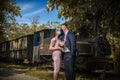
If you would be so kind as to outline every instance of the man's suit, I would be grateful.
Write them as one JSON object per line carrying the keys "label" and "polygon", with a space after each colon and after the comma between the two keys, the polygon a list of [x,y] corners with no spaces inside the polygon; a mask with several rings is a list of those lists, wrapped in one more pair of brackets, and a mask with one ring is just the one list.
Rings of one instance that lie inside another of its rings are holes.
{"label": "man's suit", "polygon": [[68,51],[64,53],[64,64],[65,72],[66,80],[75,80],[75,73],[74,68],[76,53],[76,39],[74,33],[73,33],[69,31],[68,32],[66,35],[66,37],[65,44],[68,49]]}

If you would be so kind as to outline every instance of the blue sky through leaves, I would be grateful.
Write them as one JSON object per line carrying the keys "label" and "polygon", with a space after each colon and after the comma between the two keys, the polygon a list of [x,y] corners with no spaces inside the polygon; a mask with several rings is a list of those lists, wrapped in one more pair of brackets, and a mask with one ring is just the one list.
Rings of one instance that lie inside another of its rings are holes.
{"label": "blue sky through leaves", "polygon": [[52,22],[57,21],[61,23],[64,21],[62,19],[58,19],[57,15],[58,11],[55,9],[52,11],[51,11],[48,13],[46,9],[47,1],[48,0],[15,0],[18,2],[16,2],[19,7],[20,5],[22,18],[18,17],[16,17],[16,19],[19,24],[24,23],[26,23],[30,25],[31,24],[31,20],[36,17],[39,16],[39,24],[45,24],[49,21],[54,21]]}

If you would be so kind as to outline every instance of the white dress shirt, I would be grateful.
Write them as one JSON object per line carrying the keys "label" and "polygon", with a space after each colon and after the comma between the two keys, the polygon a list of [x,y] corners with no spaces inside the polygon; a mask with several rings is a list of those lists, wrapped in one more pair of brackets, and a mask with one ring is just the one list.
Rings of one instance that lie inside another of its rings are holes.
{"label": "white dress shirt", "polygon": [[[64,42],[66,42],[66,38],[68,33],[68,29],[65,33]],[[63,52],[70,52],[70,51],[65,45],[65,51]]]}

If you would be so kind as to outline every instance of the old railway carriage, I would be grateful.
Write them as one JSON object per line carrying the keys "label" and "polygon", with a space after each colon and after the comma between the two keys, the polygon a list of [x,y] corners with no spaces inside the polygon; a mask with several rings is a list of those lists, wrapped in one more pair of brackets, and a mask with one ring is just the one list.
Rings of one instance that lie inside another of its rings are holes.
{"label": "old railway carriage", "polygon": [[[26,63],[37,62],[42,62],[49,61],[53,60],[51,58],[51,52],[49,50],[49,45],[50,41],[53,36],[54,30],[50,29],[44,29],[46,30],[41,30],[36,32],[33,34],[26,35],[9,41],[7,41],[0,43],[0,59],[4,61],[7,60],[5,61],[9,61],[19,63],[28,62]],[[34,48],[37,46],[38,46],[38,49]]]}
{"label": "old railway carriage", "polygon": [[28,56],[32,54],[32,50],[33,38],[33,34],[31,34],[29,35],[24,36],[8,41],[7,41],[0,43],[0,59],[3,61],[10,61],[19,63],[24,61],[24,59],[27,59],[25,58],[30,59],[30,56]]}

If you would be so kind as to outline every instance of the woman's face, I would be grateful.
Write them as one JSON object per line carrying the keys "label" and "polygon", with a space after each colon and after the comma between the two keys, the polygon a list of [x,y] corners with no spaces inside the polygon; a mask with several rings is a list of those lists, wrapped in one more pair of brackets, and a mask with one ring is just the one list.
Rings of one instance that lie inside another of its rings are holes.
{"label": "woman's face", "polygon": [[60,35],[61,33],[60,29],[56,29],[55,31],[56,35]]}

